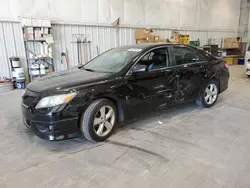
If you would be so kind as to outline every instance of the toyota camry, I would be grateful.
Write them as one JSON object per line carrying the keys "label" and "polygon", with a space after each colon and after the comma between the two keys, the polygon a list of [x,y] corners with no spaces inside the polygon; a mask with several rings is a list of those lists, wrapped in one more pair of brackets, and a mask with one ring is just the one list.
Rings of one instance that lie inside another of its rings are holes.
{"label": "toyota camry", "polygon": [[156,43],[152,44],[143,44],[119,47],[111,49],[98,56],[86,64],[78,66],[70,70],[51,74],[39,77],[28,85],[22,97],[22,109],[24,124],[34,132],[38,137],[48,140],[58,140],[70,138],[83,135],[89,140],[96,141],[103,141],[109,137],[116,126],[127,118],[131,114],[135,114],[146,108],[152,110],[190,101],[195,101],[199,106],[207,108],[212,107],[216,102],[220,94],[228,88],[229,72],[227,63],[221,59],[215,57],[197,48],[186,45],[178,44],[167,44]]}

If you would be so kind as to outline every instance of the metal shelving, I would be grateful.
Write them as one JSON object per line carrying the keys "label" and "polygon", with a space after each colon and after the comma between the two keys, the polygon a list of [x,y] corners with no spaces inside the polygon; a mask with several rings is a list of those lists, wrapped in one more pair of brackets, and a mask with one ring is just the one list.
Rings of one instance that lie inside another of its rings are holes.
{"label": "metal shelving", "polygon": [[23,26],[22,28],[23,32],[24,40],[25,53],[27,62],[28,71],[29,81],[31,81],[36,77],[41,75],[41,73],[39,70],[39,75],[33,75],[32,72],[32,68],[31,70],[32,65],[37,64],[40,66],[42,64],[47,64],[47,67],[48,65],[50,71],[48,72],[53,72],[54,70],[54,61],[53,57],[47,56],[42,56],[38,54],[39,53],[34,50],[40,46],[37,45],[40,45],[44,43],[46,43],[46,39],[42,38],[38,39],[35,39],[35,36],[34,33],[30,33],[31,37],[32,36],[32,34],[34,39],[26,39],[25,36],[25,28],[30,28],[32,27],[34,32],[35,27],[36,28],[41,28],[41,30],[44,28],[48,28],[50,31],[51,27],[43,27]]}

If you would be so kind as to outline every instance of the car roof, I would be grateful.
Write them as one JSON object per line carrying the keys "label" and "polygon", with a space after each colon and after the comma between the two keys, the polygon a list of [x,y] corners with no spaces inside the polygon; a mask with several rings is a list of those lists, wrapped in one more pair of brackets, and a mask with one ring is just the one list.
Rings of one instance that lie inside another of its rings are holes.
{"label": "car roof", "polygon": [[143,50],[150,48],[161,46],[166,45],[164,46],[179,44],[177,45],[182,45],[184,44],[174,43],[168,43],[164,42],[166,43],[162,42],[164,43],[144,43],[140,44],[128,45],[117,47],[120,48],[139,48]]}

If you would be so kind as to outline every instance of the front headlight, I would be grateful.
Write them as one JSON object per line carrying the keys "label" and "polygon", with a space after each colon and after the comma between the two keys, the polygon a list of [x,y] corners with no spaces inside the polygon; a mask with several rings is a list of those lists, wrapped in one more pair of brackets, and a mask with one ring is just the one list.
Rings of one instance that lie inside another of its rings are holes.
{"label": "front headlight", "polygon": [[68,93],[70,94],[66,94],[51,96],[42,98],[38,103],[35,108],[38,109],[43,108],[47,108],[52,107],[66,103],[67,103],[73,99],[76,95],[78,93]]}

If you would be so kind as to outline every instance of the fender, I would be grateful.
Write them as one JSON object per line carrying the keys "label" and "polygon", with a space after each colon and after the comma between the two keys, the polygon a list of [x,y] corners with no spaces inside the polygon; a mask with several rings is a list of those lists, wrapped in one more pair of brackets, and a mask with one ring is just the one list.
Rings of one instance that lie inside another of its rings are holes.
{"label": "fender", "polygon": [[92,102],[97,99],[102,98],[108,99],[109,100],[113,102],[117,108],[118,118],[118,122],[121,123],[123,122],[127,113],[126,105],[120,100],[118,99],[119,98],[112,93],[110,92],[104,92],[106,93],[101,93],[97,95],[92,98]]}

